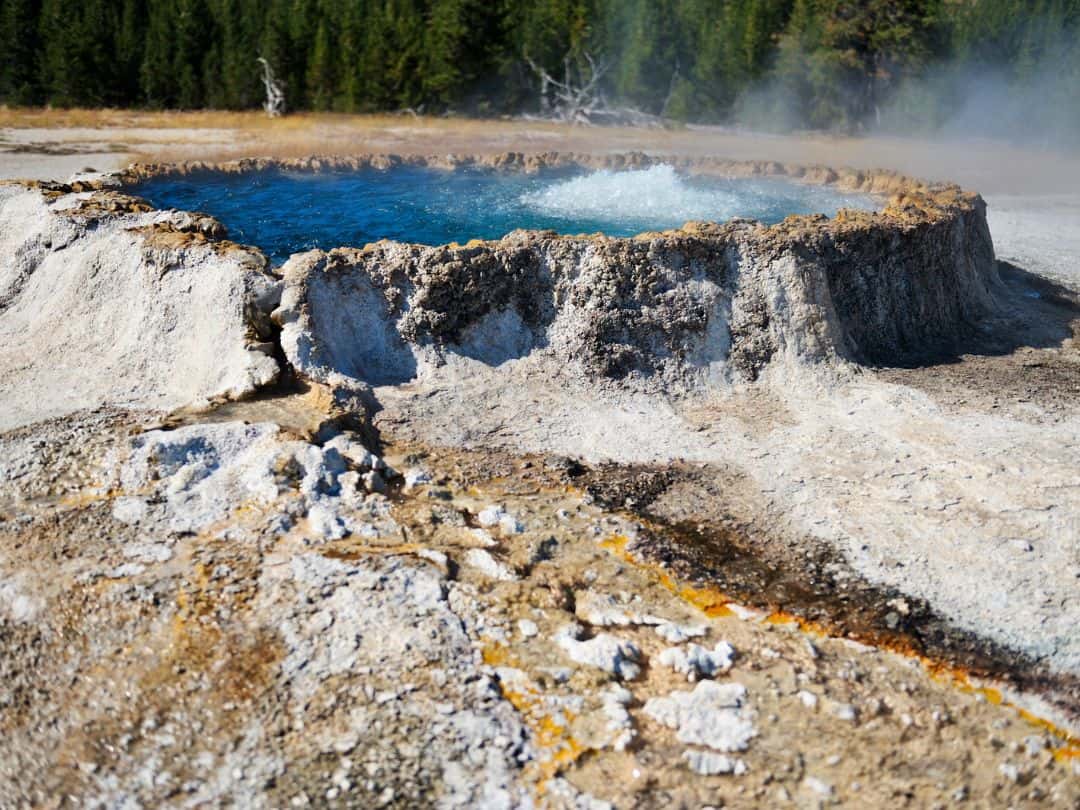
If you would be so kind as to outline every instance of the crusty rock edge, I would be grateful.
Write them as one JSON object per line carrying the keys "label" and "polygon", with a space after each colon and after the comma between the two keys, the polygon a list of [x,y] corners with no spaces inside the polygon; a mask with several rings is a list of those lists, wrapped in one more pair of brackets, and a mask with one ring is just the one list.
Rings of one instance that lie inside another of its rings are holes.
{"label": "crusty rock edge", "polygon": [[[151,177],[281,170],[320,171],[394,168],[398,166],[536,172],[579,168],[638,169],[664,163],[691,173],[740,177],[775,177],[889,197],[881,211],[841,210],[836,217],[794,215],[771,227],[739,219],[724,223],[688,223],[677,229],[617,239],[601,235],[563,236],[544,231],[516,232],[500,240],[436,247],[408,246],[388,241],[327,253],[325,260],[307,261],[309,268],[348,268],[366,274],[379,263],[377,286],[391,303],[409,295],[412,311],[400,337],[411,344],[455,345],[463,332],[506,304],[507,295],[462,309],[466,288],[454,288],[475,275],[502,275],[512,288],[535,283],[556,253],[555,275],[576,276],[584,254],[599,251],[617,275],[628,262],[640,288],[614,312],[610,308],[566,347],[601,376],[654,375],[658,368],[650,356],[660,343],[671,344],[661,333],[677,315],[679,341],[691,340],[689,353],[669,344],[664,351],[719,359],[702,341],[716,338],[716,317],[725,317],[729,338],[725,374],[753,380],[778,356],[799,362],[844,361],[867,364],[899,364],[963,339],[979,320],[996,311],[994,294],[1000,284],[982,198],[951,184],[930,184],[892,171],[844,169],[757,161],[651,156],[641,153],[606,155],[510,152],[498,155],[397,156],[375,154],[288,159],[256,158],[217,163],[136,164],[115,174],[87,176],[67,184],[34,183],[46,196],[93,191],[79,206],[81,215],[150,210],[149,204],[123,190]],[[223,226],[211,217],[196,216],[188,229],[158,223],[144,230],[146,239],[167,246],[206,241],[222,252],[233,249]],[[626,322],[627,306],[648,310],[651,296],[670,282],[683,289],[704,267],[716,289],[709,300],[683,295],[653,316]],[[660,252],[676,264],[663,284],[641,287],[640,270]],[[533,315],[550,303],[551,289],[510,292]],[[674,371],[665,361],[664,377],[685,376],[685,356],[679,356]],[[316,379],[344,371],[325,358]],[[549,327],[554,315],[530,326]],[[302,288],[292,298],[306,306]],[[694,266],[693,273],[682,272],[683,262]]]}

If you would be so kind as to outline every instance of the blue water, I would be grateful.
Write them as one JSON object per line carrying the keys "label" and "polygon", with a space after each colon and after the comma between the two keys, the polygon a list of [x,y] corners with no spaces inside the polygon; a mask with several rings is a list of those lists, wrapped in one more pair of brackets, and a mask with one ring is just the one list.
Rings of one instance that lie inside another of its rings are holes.
{"label": "blue water", "polygon": [[541,176],[468,170],[453,172],[422,168],[316,173],[275,171],[240,175],[216,174],[147,180],[133,190],[159,207],[203,212],[215,216],[228,227],[232,240],[261,247],[278,264],[300,250],[362,245],[384,238],[431,245],[498,238],[515,229],[552,229],[565,234],[602,232],[612,236],[630,236],[643,231],[677,227],[690,220],[723,221],[737,216],[754,218],[772,224],[791,214],[823,213],[831,216],[841,207],[871,208],[872,198],[781,181],[687,177],[664,165],[643,170],[591,172],[574,175]]}

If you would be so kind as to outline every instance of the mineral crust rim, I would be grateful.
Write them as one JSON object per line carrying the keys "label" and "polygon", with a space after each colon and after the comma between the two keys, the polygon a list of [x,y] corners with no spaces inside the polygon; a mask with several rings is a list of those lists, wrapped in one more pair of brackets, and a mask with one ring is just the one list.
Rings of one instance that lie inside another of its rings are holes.
{"label": "mineral crust rim", "polygon": [[[841,209],[833,219],[822,214],[792,215],[773,225],[756,224],[770,236],[811,238],[866,227],[894,227],[902,230],[960,215],[985,206],[980,196],[951,183],[932,183],[888,169],[867,170],[781,162],[732,160],[720,157],[690,158],[634,152],[605,155],[565,152],[508,152],[494,155],[407,155],[368,153],[353,155],[317,155],[301,158],[247,158],[220,162],[186,161],[171,163],[137,163],[116,172],[78,176],[67,184],[41,181],[0,181],[0,184],[18,184],[55,194],[109,192],[113,211],[158,210],[141,198],[126,193],[131,187],[150,179],[220,173],[235,175],[277,170],[315,172],[428,168],[444,170],[479,169],[530,174],[568,169],[601,170],[632,170],[664,165],[699,176],[784,179],[808,185],[829,186],[841,191],[868,194],[886,202],[879,210]],[[678,228],[661,231],[644,231],[631,237],[613,237],[601,233],[555,235],[557,239],[633,241],[683,234],[703,235],[737,222],[757,221],[735,217],[724,221],[691,221]],[[340,245],[344,249],[362,249],[381,242],[411,243],[386,239],[356,246]],[[468,245],[494,244],[502,240],[469,240]],[[103,201],[96,193],[85,204]],[[542,230],[526,230],[530,233],[554,233]],[[453,243],[425,247],[452,247]]]}

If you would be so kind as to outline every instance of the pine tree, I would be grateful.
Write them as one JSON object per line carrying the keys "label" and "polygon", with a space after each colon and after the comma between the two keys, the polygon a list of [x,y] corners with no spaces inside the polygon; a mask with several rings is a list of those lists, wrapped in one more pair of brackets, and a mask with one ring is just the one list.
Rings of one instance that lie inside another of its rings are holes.
{"label": "pine tree", "polygon": [[39,0],[5,0],[0,5],[0,100],[15,104],[37,103],[41,98],[38,80],[39,72],[39,50],[38,23],[41,11]]}
{"label": "pine tree", "polygon": [[140,93],[140,69],[144,56],[144,36],[146,28],[145,3],[140,0],[124,0],[119,19],[119,25],[115,41],[115,57],[117,80],[114,103],[121,106],[137,103]]}
{"label": "pine tree", "polygon": [[334,52],[328,27],[325,20],[319,23],[314,40],[313,50],[307,70],[306,82],[308,99],[312,108],[318,110],[327,110],[332,108],[336,96],[335,87],[336,82]]}
{"label": "pine tree", "polygon": [[140,67],[141,91],[144,103],[151,108],[165,108],[175,106],[177,99],[177,87],[174,79],[175,57],[175,38],[173,33],[176,16],[175,0],[147,0],[147,26],[143,61]]}
{"label": "pine tree", "polygon": [[490,112],[517,110],[536,101],[537,81],[529,60],[560,77],[566,60],[579,67],[586,53],[611,66],[602,89],[616,101],[688,120],[722,121],[756,106],[799,126],[857,129],[868,125],[903,92],[908,111],[932,119],[945,114],[949,98],[964,94],[958,83],[937,91],[918,90],[925,67],[953,58],[970,67],[1007,73],[1021,94],[1040,82],[1039,102],[1059,121],[1078,119],[1080,0],[79,0],[0,0],[0,102],[257,109],[263,95],[256,58],[264,55],[286,83],[290,107],[358,111],[412,108]]}
{"label": "pine tree", "polygon": [[174,34],[173,69],[176,80],[176,102],[181,108],[188,109],[199,108],[205,104],[205,96],[203,85],[203,61],[211,50],[214,36],[213,25],[205,0],[176,0],[174,15],[175,25]]}
{"label": "pine tree", "polygon": [[496,93],[497,77],[505,63],[504,7],[502,3],[482,0],[433,0],[424,41],[423,84],[424,95],[437,105],[447,107],[467,99],[468,94],[483,80],[489,92]]}

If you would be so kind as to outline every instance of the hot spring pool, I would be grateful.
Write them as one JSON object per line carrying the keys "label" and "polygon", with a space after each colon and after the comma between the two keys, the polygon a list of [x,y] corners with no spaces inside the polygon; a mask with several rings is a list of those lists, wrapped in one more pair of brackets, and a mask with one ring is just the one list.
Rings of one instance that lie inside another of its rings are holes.
{"label": "hot spring pool", "polygon": [[647,169],[536,175],[475,170],[450,171],[414,167],[314,173],[277,170],[244,174],[209,174],[159,177],[141,182],[132,190],[158,207],[205,212],[225,223],[233,240],[261,247],[277,264],[299,251],[361,245],[384,238],[430,245],[499,238],[516,229],[552,229],[564,234],[602,232],[611,236],[631,236],[642,231],[675,228],[690,220],[722,221],[735,217],[750,217],[772,225],[790,214],[835,214],[839,208],[875,208],[874,199],[865,194],[845,194],[828,188],[774,179],[728,179],[686,176],[669,166],[659,165]]}

